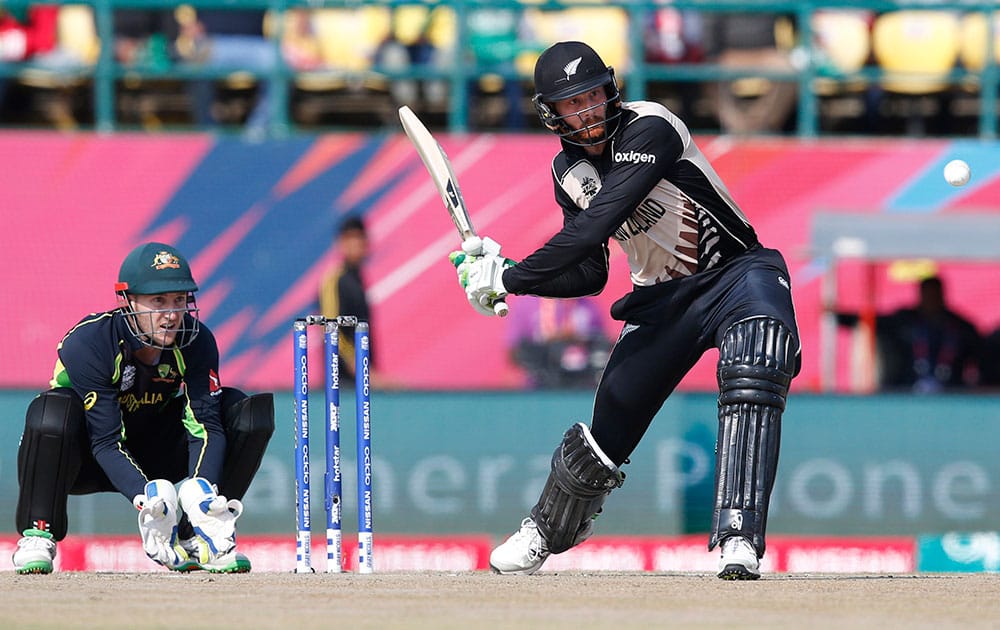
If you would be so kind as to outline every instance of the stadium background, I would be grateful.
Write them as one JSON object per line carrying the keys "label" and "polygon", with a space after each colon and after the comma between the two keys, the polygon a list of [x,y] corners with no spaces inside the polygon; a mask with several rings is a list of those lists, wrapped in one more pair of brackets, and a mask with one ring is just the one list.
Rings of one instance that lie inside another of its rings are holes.
{"label": "stadium background", "polygon": [[[19,129],[0,132],[0,170],[5,228],[0,234],[5,292],[0,369],[0,518],[12,525],[16,491],[16,445],[27,401],[50,377],[56,341],[84,313],[114,306],[112,285],[119,261],[143,239],[173,242],[190,257],[200,284],[199,306],[221,343],[223,382],[257,391],[276,390],[278,428],[240,524],[245,535],[275,536],[291,554],[292,509],[290,320],[314,309],[319,275],[335,261],[331,238],[344,216],[363,215],[370,227],[373,254],[367,272],[375,314],[374,345],[379,370],[398,387],[374,393],[376,536],[415,536],[425,543],[439,534],[467,534],[481,547],[507,532],[529,506],[545,476],[550,447],[569,423],[589,416],[590,392],[524,393],[519,374],[506,362],[502,320],[480,318],[466,306],[444,257],[456,245],[452,227],[413,150],[398,130],[386,129],[295,134],[259,140],[196,132],[151,135],[130,130],[65,134]],[[815,138],[807,126],[791,137],[740,138],[704,133],[698,139],[766,243],[785,252],[791,272],[806,360],[786,416],[782,462],[770,532],[796,542],[803,536],[843,547],[891,550],[886,556],[857,556],[872,567],[916,567],[918,546],[927,544],[926,557],[945,557],[947,547],[966,550],[966,568],[997,570],[996,535],[983,535],[998,521],[997,465],[985,436],[1000,418],[1000,398],[991,392],[920,397],[859,394],[849,361],[840,361],[834,384],[821,381],[822,275],[837,263],[840,282],[839,306],[890,310],[913,299],[912,281],[895,261],[836,263],[815,254],[810,229],[818,212],[853,213],[899,217],[997,214],[1000,151],[985,124],[976,138]],[[714,355],[700,362],[656,421],[629,469],[629,483],[614,495],[599,530],[609,536],[680,536],[705,532],[710,496],[714,417]],[[533,249],[558,227],[558,213],[552,211],[548,163],[556,142],[544,133],[466,133],[459,115],[440,140],[453,159],[479,230],[498,239],[515,259]],[[1000,284],[994,262],[939,261],[953,304],[987,333],[1000,325]],[[71,529],[76,534],[131,534],[135,522],[118,496],[72,498]],[[953,189],[940,176],[944,163],[959,156],[972,164],[973,182]],[[599,299],[605,307],[628,289],[625,263],[615,251],[611,285]],[[837,355],[848,356],[856,340],[846,331],[837,338]],[[644,554],[661,538],[628,539]]]}

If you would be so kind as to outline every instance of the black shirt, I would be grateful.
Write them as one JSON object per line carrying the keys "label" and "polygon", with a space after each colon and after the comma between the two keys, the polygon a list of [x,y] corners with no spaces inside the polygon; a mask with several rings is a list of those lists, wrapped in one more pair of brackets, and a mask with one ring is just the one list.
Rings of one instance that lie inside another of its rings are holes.
{"label": "black shirt", "polygon": [[704,154],[693,141],[685,124],[661,104],[640,101],[622,103],[621,128],[598,156],[589,156],[582,148],[563,142],[563,150],[553,159],[552,170],[556,199],[563,211],[564,227],[538,250],[504,273],[502,282],[509,293],[555,297],[571,297],[599,293],[606,284],[608,272],[608,240],[613,237],[628,256],[633,286],[649,286],[706,271],[758,244],[757,235]]}
{"label": "black shirt", "polygon": [[94,457],[115,487],[129,500],[143,492],[147,478],[143,470],[143,461],[165,452],[174,452],[178,440],[186,440],[188,454],[187,469],[190,476],[201,476],[213,483],[219,483],[226,445],[220,412],[221,386],[218,375],[218,350],[213,334],[202,322],[196,338],[186,348],[162,350],[158,365],[146,365],[136,358],[135,351],[143,347],[130,330],[121,309],[88,315],[67,333],[58,346],[58,358],[51,383],[51,387],[71,387],[84,402],[88,435]]}

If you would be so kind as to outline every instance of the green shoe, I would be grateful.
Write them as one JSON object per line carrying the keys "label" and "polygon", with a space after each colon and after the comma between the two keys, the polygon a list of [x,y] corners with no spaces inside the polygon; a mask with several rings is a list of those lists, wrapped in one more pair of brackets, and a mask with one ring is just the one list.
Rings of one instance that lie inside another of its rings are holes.
{"label": "green shoe", "polygon": [[172,571],[183,573],[187,573],[195,571],[200,571],[202,568],[200,564],[193,560],[189,559],[178,566],[168,568]]}
{"label": "green shoe", "polygon": [[18,574],[50,574],[53,570],[53,561],[56,555],[56,543],[50,533],[40,529],[27,529],[22,534],[12,558],[15,569]]}
{"label": "green shoe", "polygon": [[251,572],[251,563],[245,555],[237,552],[233,552],[210,562],[201,564],[200,567],[212,573],[247,573]]}

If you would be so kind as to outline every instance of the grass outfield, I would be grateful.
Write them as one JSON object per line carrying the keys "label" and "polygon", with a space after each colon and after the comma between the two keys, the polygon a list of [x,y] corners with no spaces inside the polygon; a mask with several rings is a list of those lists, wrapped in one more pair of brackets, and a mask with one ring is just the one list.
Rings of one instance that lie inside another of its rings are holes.
{"label": "grass outfield", "polygon": [[688,628],[953,628],[996,627],[1000,616],[1000,576],[979,574],[865,575],[773,574],[755,582],[725,582],[706,574],[570,572],[505,578],[485,572],[461,573],[405,573],[328,575],[262,574],[231,575],[147,573],[57,573],[46,576],[24,576],[0,572],[0,628],[283,628],[528,628]]}

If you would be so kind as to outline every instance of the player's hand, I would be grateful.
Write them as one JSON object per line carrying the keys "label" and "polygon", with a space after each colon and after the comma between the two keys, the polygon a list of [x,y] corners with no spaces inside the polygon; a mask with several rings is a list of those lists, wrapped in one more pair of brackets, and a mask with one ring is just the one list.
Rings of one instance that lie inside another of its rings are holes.
{"label": "player's hand", "polygon": [[138,524],[144,551],[154,561],[169,568],[175,568],[187,561],[188,557],[184,549],[177,544],[177,527],[179,516],[177,495],[172,483],[163,478],[146,483],[145,494],[137,495],[133,500],[133,504],[138,510]]}
{"label": "player's hand", "polygon": [[515,261],[497,256],[487,255],[470,262],[465,272],[466,277],[464,287],[470,303],[478,303],[482,308],[476,308],[481,312],[494,315],[494,304],[503,300],[508,293],[502,282],[502,275],[504,270],[515,265]]}
{"label": "player's hand", "polygon": [[475,256],[479,257],[487,255],[500,256],[501,244],[488,237],[482,237],[474,236],[466,239],[462,244],[462,251],[471,256]]}
{"label": "player's hand", "polygon": [[202,564],[231,552],[235,549],[235,524],[244,509],[240,500],[227,500],[224,496],[217,494],[216,489],[205,478],[195,477],[181,484],[178,494],[180,505],[194,529],[200,551],[195,560]]}
{"label": "player's hand", "polygon": [[479,257],[462,251],[454,251],[449,254],[449,261],[455,266],[458,279],[461,288],[465,290],[468,284],[468,272],[471,265]]}

